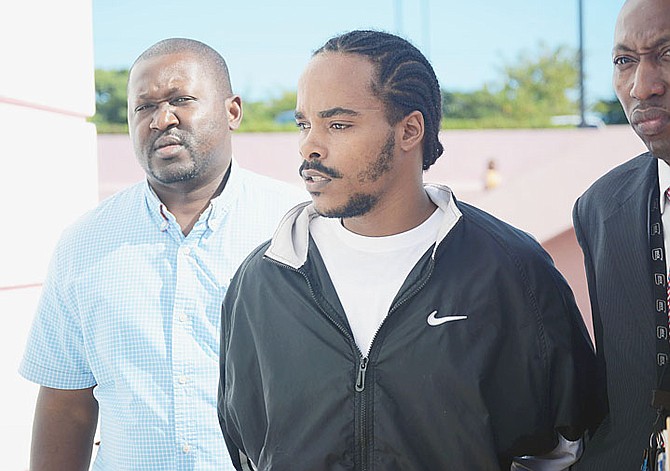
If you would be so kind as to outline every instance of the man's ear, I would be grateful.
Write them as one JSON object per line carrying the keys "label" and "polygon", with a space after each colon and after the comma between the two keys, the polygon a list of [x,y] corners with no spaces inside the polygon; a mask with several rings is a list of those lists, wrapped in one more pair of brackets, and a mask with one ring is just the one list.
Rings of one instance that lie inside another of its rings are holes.
{"label": "man's ear", "polygon": [[400,149],[407,151],[413,150],[416,146],[422,145],[424,134],[424,119],[423,115],[420,111],[415,110],[402,119],[399,124],[401,127],[401,136],[399,140]]}
{"label": "man's ear", "polygon": [[229,124],[229,130],[236,130],[240,126],[242,119],[243,115],[242,106],[242,101],[240,96],[236,95],[233,95],[225,100],[225,106]]}

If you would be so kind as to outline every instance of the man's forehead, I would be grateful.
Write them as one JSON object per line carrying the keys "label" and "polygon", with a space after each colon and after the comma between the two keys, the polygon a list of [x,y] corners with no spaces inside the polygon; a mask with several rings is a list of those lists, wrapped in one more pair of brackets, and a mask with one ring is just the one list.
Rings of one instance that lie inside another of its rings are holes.
{"label": "man's forehead", "polygon": [[323,114],[333,114],[335,109],[340,114],[346,114],[342,110],[349,110],[349,114],[378,110],[383,108],[381,101],[374,91],[374,68],[371,62],[362,56],[350,54],[328,53],[315,56],[300,77],[297,92],[297,107],[299,111]]}
{"label": "man's forehead", "polygon": [[614,48],[625,47],[629,44],[644,44],[648,47],[655,47],[664,42],[670,37],[670,2],[666,0],[628,0],[621,9],[615,26],[614,41]]}
{"label": "man's forehead", "polygon": [[166,56],[158,56],[136,64],[131,71],[129,78],[129,91],[131,90],[136,94],[147,93],[156,88],[162,88],[177,89],[186,85],[197,79],[205,81],[208,76],[197,61],[187,58],[180,59]]}

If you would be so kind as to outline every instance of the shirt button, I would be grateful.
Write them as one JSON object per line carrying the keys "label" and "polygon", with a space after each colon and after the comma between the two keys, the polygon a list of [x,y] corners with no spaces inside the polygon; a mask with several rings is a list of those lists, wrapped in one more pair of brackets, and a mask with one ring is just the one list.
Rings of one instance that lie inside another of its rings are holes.
{"label": "shirt button", "polygon": [[178,380],[180,384],[186,384],[188,380],[186,376],[182,375],[183,376],[180,376]]}
{"label": "shirt button", "polygon": [[189,317],[185,314],[183,313],[178,316],[178,320],[181,322],[186,322],[188,318]]}
{"label": "shirt button", "polygon": [[185,255],[190,255],[191,253],[191,248],[187,246],[188,247],[183,247],[182,252]]}
{"label": "shirt button", "polygon": [[190,444],[184,444],[182,447],[182,451],[185,453],[189,453],[191,449],[189,445]]}

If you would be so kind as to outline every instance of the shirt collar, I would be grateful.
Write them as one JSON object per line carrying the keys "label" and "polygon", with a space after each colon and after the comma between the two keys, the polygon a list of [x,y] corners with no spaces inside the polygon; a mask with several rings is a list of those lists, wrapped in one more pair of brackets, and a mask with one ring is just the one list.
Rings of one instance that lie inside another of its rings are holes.
{"label": "shirt collar", "polygon": [[666,190],[670,187],[670,166],[665,161],[661,159],[657,159],[658,171],[659,190],[660,208],[662,214],[664,213],[667,199],[665,198],[665,194]]}
{"label": "shirt collar", "polygon": [[[197,222],[204,221],[211,230],[215,231],[219,226],[238,198],[241,191],[243,178],[242,173],[243,172],[234,159],[231,159],[231,165],[230,174],[223,190],[220,195],[211,200],[209,207],[204,211]],[[170,224],[176,223],[175,217],[171,214],[167,208],[160,200],[149,184],[145,179],[145,199],[152,218],[161,231],[167,231]]]}
{"label": "shirt collar", "polygon": [[[307,260],[309,244],[309,228],[310,220],[319,216],[312,201],[298,204],[286,214],[276,230],[269,247],[265,252],[265,256],[290,266],[296,269],[300,268]],[[433,252],[434,256],[438,246],[462,216],[450,189],[444,185],[432,184],[425,184],[424,188],[429,197],[443,212],[443,217]]]}

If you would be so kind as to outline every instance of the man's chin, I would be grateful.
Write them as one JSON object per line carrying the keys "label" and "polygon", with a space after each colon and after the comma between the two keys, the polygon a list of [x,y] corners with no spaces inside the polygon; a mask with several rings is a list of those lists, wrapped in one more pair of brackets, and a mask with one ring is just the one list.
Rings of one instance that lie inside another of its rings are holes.
{"label": "man's chin", "polygon": [[174,173],[170,174],[160,173],[161,172],[156,173],[152,172],[152,175],[154,179],[162,184],[166,185],[175,184],[192,180],[196,176],[192,173]]}
{"label": "man's chin", "polygon": [[330,206],[330,207],[313,195],[314,207],[316,211],[319,215],[324,217],[345,219],[363,216],[368,213],[375,205],[377,200],[374,196],[365,194],[358,194],[352,196],[347,202],[339,206]]}

